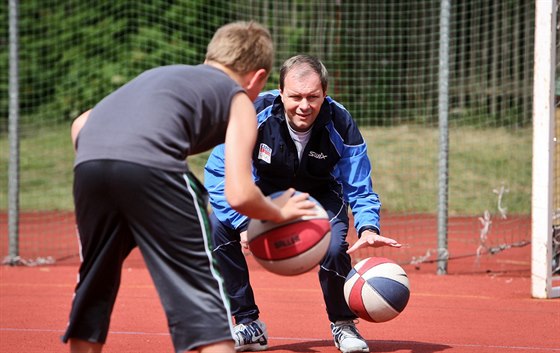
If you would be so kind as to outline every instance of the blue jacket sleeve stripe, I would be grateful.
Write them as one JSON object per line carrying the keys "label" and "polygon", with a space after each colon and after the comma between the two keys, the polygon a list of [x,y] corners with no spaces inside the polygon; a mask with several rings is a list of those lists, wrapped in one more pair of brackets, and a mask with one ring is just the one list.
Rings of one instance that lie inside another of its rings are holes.
{"label": "blue jacket sleeve stripe", "polygon": [[[378,195],[374,192],[371,177],[371,166],[367,152],[367,146],[365,142],[357,145],[351,145],[345,144],[341,136],[331,123],[327,127],[330,131],[331,141],[339,153],[341,158],[337,165],[335,173],[339,182],[341,182],[345,200],[349,203],[351,209],[354,216],[354,223],[359,235],[365,227],[373,227],[380,233],[379,216],[381,205]],[[364,141],[360,136],[359,140]]]}

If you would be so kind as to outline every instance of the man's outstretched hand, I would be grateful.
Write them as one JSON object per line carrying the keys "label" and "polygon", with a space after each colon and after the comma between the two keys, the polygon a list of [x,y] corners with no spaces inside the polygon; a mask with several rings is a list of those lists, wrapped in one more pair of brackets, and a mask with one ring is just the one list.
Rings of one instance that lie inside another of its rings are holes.
{"label": "man's outstretched hand", "polygon": [[364,230],[360,238],[347,250],[347,253],[350,254],[356,251],[361,248],[368,246],[376,248],[384,246],[387,246],[399,248],[403,245],[391,238],[386,237],[379,235],[373,231],[369,230]]}

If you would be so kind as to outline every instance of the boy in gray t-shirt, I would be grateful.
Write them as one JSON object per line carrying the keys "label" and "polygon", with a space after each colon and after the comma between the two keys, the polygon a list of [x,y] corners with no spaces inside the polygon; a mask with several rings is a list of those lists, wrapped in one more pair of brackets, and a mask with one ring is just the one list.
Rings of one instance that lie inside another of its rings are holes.
{"label": "boy in gray t-shirt", "polygon": [[253,183],[251,171],[251,153],[256,137],[256,116],[252,102],[264,86],[272,66],[273,48],[270,33],[257,23],[236,22],[219,28],[208,47],[205,63],[197,66],[179,65],[161,67],[146,71],[108,96],[73,122],[71,135],[76,152],[73,189],[82,260],[67,330],[62,340],[70,343],[70,352],[101,352],[108,333],[110,318],[120,282],[122,264],[132,249],[138,245],[153,279],[168,319],[169,329],[176,352],[191,350],[233,353],[232,323],[226,296],[222,289],[220,274],[212,265],[205,189],[188,171],[185,157],[201,152],[225,141],[227,151],[225,195],[233,208],[249,217],[279,222],[313,213],[313,204],[304,193],[293,196],[294,190],[289,190],[277,202],[266,198]]}

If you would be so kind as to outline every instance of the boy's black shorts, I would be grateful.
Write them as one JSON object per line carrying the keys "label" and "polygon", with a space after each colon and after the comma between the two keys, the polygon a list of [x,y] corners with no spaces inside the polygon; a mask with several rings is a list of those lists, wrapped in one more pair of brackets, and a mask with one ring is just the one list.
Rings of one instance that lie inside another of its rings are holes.
{"label": "boy's black shorts", "polygon": [[156,287],[166,314],[174,346],[177,352],[216,342],[232,339],[232,320],[222,280],[212,257],[210,226],[207,214],[205,189],[193,176],[178,172],[170,172],[121,161],[97,160],[79,164],[74,171],[74,196],[82,262],[67,330],[62,339],[66,343],[70,337],[104,344],[109,328],[110,317],[119,287],[123,262],[133,248],[138,245]]}

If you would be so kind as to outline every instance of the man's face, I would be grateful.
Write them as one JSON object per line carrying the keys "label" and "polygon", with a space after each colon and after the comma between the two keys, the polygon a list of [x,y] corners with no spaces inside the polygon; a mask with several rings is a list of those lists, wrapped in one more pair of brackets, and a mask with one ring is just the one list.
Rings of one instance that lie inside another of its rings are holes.
{"label": "man's face", "polygon": [[319,75],[307,67],[295,67],[290,70],[285,77],[284,88],[280,93],[286,114],[290,125],[294,130],[302,132],[309,130],[316,119],[327,93],[323,91]]}

